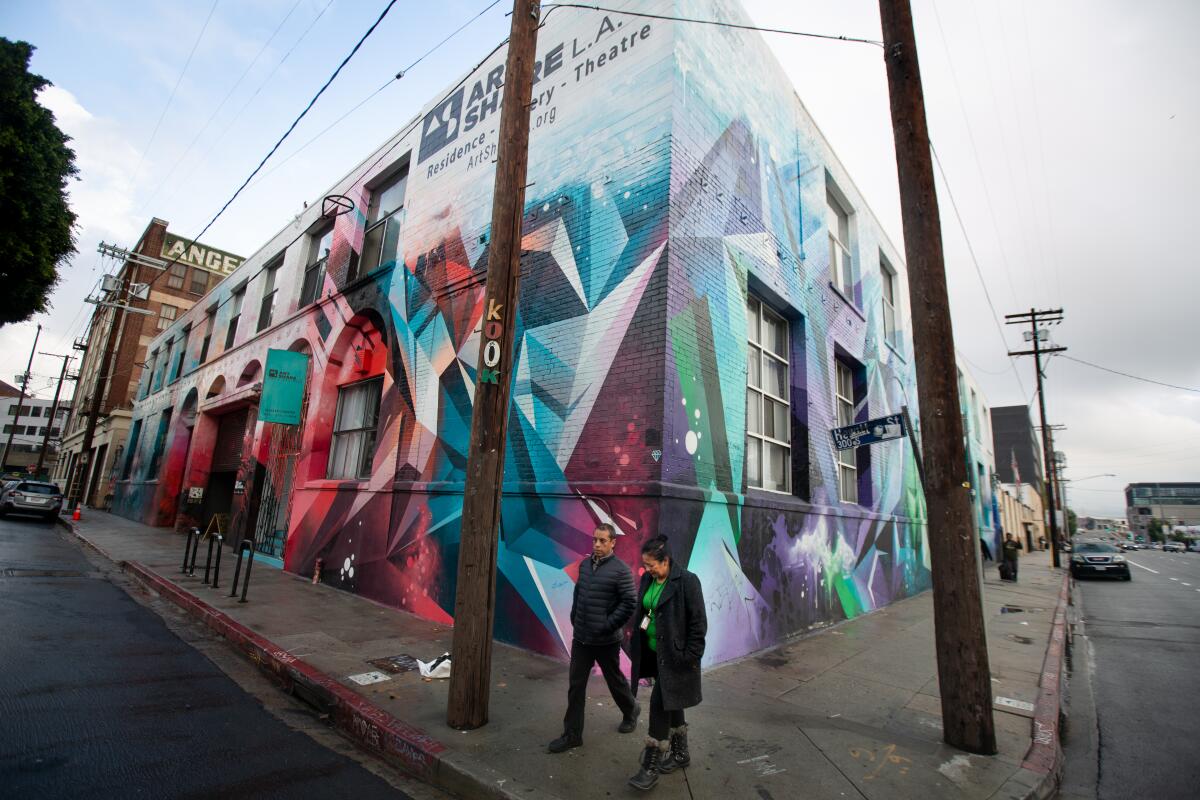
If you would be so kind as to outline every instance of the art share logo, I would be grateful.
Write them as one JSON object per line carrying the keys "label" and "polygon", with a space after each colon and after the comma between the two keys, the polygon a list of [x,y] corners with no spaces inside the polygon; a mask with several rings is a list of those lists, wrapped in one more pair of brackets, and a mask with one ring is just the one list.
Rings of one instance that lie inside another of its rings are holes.
{"label": "art share logo", "polygon": [[461,87],[426,115],[423,120],[418,159],[419,164],[434,155],[447,145],[456,139],[461,129],[461,119],[465,86]]}

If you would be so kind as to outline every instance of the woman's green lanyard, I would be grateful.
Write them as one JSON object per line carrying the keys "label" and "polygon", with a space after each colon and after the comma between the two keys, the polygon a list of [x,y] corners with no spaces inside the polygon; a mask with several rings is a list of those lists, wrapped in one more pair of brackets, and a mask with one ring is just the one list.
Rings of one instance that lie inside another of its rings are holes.
{"label": "woman's green lanyard", "polygon": [[643,624],[648,640],[648,646],[652,651],[656,651],[656,635],[655,612],[659,598],[665,586],[666,581],[659,583],[653,580],[644,595],[643,604],[646,614]]}

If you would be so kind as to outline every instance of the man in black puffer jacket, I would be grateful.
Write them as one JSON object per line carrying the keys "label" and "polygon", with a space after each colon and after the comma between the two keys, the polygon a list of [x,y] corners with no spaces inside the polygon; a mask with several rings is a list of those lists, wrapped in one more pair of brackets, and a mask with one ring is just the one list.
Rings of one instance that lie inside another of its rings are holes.
{"label": "man in black puffer jacket", "polygon": [[616,530],[611,524],[601,523],[593,534],[593,554],[581,562],[570,616],[574,631],[569,672],[568,707],[564,720],[564,733],[548,745],[550,753],[560,753],[581,745],[587,684],[593,665],[598,662],[611,695],[624,716],[618,730],[623,733],[633,732],[641,709],[619,667],[620,648],[624,627],[633,614],[636,598],[632,575],[628,566],[614,555]]}

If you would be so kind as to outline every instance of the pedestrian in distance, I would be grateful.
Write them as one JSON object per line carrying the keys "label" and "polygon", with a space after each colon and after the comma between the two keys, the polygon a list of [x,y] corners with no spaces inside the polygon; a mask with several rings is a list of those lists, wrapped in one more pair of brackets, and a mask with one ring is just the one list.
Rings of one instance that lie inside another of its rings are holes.
{"label": "pedestrian in distance", "polygon": [[650,703],[648,736],[641,757],[640,770],[627,782],[635,788],[647,791],[656,785],[658,777],[689,765],[688,728],[683,710],[701,703],[701,660],[705,651],[707,623],[702,587],[698,577],[685,569],[670,556],[667,537],[661,535],[647,541],[642,548],[643,575],[640,584],[631,654],[631,681],[635,693],[642,678],[655,678]]}
{"label": "pedestrian in distance", "polygon": [[1018,573],[1018,562],[1020,545],[1011,533],[1006,535],[1003,545],[1003,567],[1008,576],[1007,580],[1017,581]]}
{"label": "pedestrian in distance", "polygon": [[615,555],[616,531],[612,524],[602,523],[594,530],[592,554],[580,563],[570,616],[573,628],[569,674],[568,702],[561,736],[549,744],[549,753],[560,753],[582,745],[587,684],[593,665],[599,665],[611,696],[623,714],[618,731],[627,734],[635,729],[641,709],[620,668],[619,657],[626,624],[633,615],[636,599],[631,569]]}

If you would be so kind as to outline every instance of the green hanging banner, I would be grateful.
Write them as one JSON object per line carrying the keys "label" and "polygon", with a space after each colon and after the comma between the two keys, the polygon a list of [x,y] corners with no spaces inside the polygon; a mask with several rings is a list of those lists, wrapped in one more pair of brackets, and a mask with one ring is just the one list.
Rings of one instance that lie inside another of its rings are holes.
{"label": "green hanging banner", "polygon": [[259,420],[289,425],[300,425],[309,355],[286,350],[269,349],[267,358],[265,375],[259,409]]}

